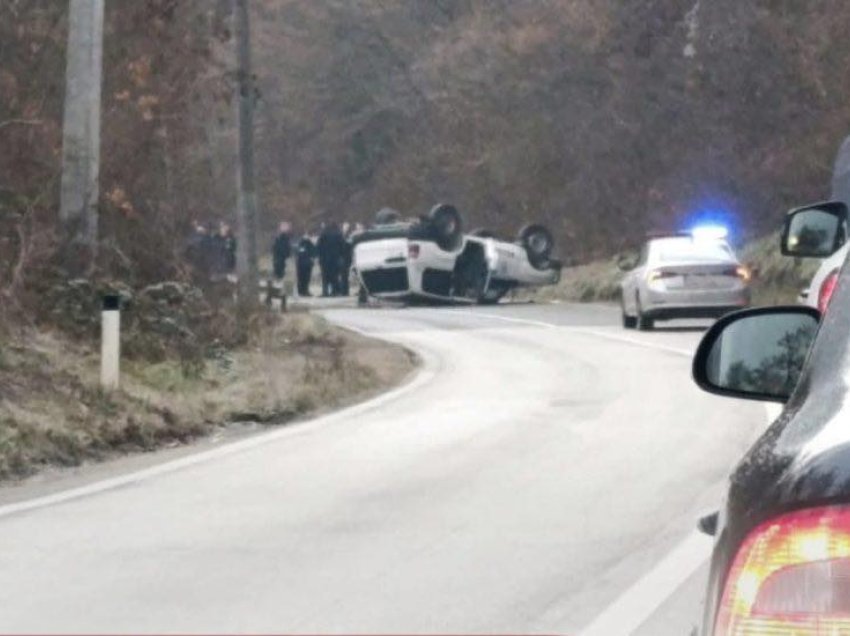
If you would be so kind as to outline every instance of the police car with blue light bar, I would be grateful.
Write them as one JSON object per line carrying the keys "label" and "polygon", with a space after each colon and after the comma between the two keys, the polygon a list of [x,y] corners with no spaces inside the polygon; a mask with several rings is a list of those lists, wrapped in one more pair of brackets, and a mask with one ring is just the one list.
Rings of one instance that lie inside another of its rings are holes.
{"label": "police car with blue light bar", "polygon": [[731,311],[747,307],[751,297],[750,287],[751,271],[738,261],[726,238],[726,229],[718,226],[700,226],[688,232],[653,236],[646,241],[636,257],[621,257],[617,264],[626,274],[620,284],[622,317],[622,323],[625,328],[653,329],[656,321],[683,318],[717,318]]}

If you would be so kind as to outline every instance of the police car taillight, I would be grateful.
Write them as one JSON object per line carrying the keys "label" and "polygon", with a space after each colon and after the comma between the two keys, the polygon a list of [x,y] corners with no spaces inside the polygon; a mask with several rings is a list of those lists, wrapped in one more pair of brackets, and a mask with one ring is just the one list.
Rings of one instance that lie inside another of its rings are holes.
{"label": "police car taillight", "polygon": [[725,585],[713,636],[764,636],[780,634],[799,636],[827,636],[850,635],[850,507],[825,507],[786,514],[760,525],[748,535],[737,553]]}

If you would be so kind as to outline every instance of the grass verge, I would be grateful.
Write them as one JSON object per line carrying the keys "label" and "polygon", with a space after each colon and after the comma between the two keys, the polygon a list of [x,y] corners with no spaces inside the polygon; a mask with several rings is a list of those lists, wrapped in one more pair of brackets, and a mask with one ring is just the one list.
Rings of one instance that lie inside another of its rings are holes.
{"label": "grass verge", "polygon": [[[738,251],[739,259],[753,270],[753,305],[794,304],[801,289],[808,285],[819,264],[818,259],[798,259],[782,256],[779,250],[779,237],[776,233],[747,244]],[[616,267],[616,257],[607,260],[565,269],[560,284],[535,290],[529,294],[530,299],[543,302],[557,300],[573,302],[619,302],[619,283],[625,275]]]}
{"label": "grass verge", "polygon": [[320,318],[307,313],[292,313],[281,316],[268,316],[257,326],[248,346],[216,356],[201,372],[187,376],[179,361],[171,360],[152,364],[129,360],[122,368],[122,389],[108,394],[98,388],[99,358],[89,349],[48,331],[22,331],[0,344],[0,481],[29,476],[48,466],[73,466],[125,454],[184,444],[233,423],[251,421],[275,426],[363,399],[402,381],[413,369],[417,361],[402,348],[335,329]]}

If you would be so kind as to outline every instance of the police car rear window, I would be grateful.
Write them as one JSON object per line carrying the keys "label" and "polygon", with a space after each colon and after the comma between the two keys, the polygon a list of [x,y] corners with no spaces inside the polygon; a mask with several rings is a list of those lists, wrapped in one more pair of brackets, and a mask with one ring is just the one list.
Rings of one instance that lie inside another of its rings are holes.
{"label": "police car rear window", "polygon": [[663,262],[690,261],[733,261],[735,258],[729,246],[721,241],[705,241],[697,240],[687,237],[666,239],[655,242],[653,249],[657,259]]}

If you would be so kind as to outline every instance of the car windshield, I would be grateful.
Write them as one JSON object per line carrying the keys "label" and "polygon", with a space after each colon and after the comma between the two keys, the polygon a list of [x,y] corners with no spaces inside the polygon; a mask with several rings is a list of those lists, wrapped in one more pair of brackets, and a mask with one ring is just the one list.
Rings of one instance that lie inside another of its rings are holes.
{"label": "car windshield", "polygon": [[656,241],[653,245],[653,251],[660,262],[692,261],[706,262],[721,261],[734,261],[734,256],[729,245],[722,241],[712,240],[698,240],[688,237],[679,237]]}

